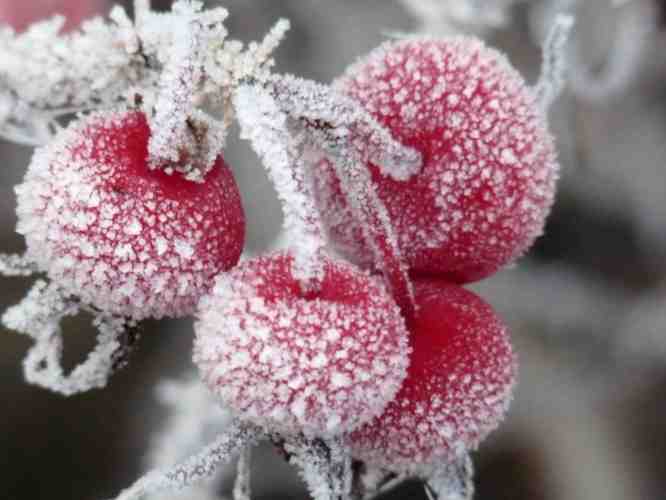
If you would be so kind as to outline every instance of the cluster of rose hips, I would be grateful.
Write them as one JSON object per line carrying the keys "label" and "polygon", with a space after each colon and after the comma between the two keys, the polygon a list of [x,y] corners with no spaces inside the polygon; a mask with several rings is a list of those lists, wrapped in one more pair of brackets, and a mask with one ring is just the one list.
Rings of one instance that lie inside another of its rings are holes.
{"label": "cluster of rose hips", "polygon": [[489,276],[524,253],[541,232],[554,195],[557,167],[552,139],[533,92],[500,53],[469,37],[444,39],[409,39],[386,43],[350,68],[333,86],[360,104],[403,145],[417,149],[424,160],[420,171],[404,182],[385,177],[374,164],[357,165],[371,173],[372,187],[382,203],[410,280],[413,311],[402,310],[392,295],[367,235],[351,207],[349,196],[329,160],[311,163],[315,197],[332,246],[345,258],[318,254],[323,270],[316,288],[305,287],[293,274],[293,256],[288,250],[246,260],[237,265],[243,248],[245,223],[239,190],[222,156],[200,182],[187,181],[177,169],[171,173],[148,164],[149,123],[140,111],[97,112],[74,122],[51,143],[36,152],[23,184],[18,187],[18,231],[26,237],[29,255],[54,282],[86,303],[110,313],[133,318],[197,316],[194,359],[210,389],[240,417],[283,436],[348,437],[355,458],[395,472],[419,472],[459,452],[473,449],[501,421],[510,399],[517,366],[505,326],[486,303],[461,285]]}

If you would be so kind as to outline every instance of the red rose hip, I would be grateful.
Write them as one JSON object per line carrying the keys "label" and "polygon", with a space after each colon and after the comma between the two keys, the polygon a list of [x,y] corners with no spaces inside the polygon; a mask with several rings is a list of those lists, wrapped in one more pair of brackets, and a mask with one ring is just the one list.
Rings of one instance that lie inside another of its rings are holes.
{"label": "red rose hip", "polygon": [[246,261],[231,271],[219,277],[211,294],[202,300],[195,328],[196,334],[194,358],[206,383],[217,396],[240,416],[275,432],[291,435],[300,433],[320,437],[334,436],[351,430],[379,415],[396,393],[405,376],[408,359],[407,332],[398,307],[379,280],[345,262],[324,258],[324,276],[318,291],[305,294],[292,272],[293,259],[289,254],[279,253]]}
{"label": "red rose hip", "polygon": [[[338,90],[356,100],[403,144],[417,149],[423,156],[423,170],[404,183],[382,175],[374,164],[368,165],[379,196],[386,206],[403,254],[413,274],[437,275],[453,282],[469,282],[483,278],[523,254],[541,233],[553,199],[558,170],[552,138],[547,129],[546,119],[531,90],[501,53],[468,36],[443,39],[409,39],[386,43],[355,64],[334,84]],[[358,262],[371,264],[371,254],[359,228],[354,222],[332,168],[324,162],[317,186],[323,215],[331,236],[344,253]]]}
{"label": "red rose hip", "polygon": [[210,289],[214,276],[237,263],[244,244],[244,217],[239,192],[231,172],[220,156],[201,182],[188,181],[178,172],[168,175],[161,169],[149,170],[147,145],[151,133],[144,114],[137,112],[100,112],[78,120],[57,136],[51,144],[36,151],[22,184],[16,187],[18,220],[17,231],[25,236],[28,255],[57,283],[67,292],[104,311],[137,319],[148,317],[176,317],[192,314],[201,296]]}
{"label": "red rose hip", "polygon": [[407,376],[394,400],[390,402],[380,417],[366,424],[352,434],[352,448],[356,457],[374,465],[398,472],[422,473],[460,452],[474,449],[487,434],[498,426],[509,404],[515,379],[516,363],[505,327],[490,307],[476,295],[460,287],[433,280],[419,280],[414,284],[418,313],[408,326],[412,352]]}

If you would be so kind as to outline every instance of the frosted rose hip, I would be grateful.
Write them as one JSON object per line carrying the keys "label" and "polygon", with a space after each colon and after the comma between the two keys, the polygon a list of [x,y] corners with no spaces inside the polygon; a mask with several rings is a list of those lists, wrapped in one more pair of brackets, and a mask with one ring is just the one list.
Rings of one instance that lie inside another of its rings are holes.
{"label": "frosted rose hip", "polygon": [[241,416],[271,430],[288,434],[301,433],[317,436],[337,435],[351,430],[379,414],[394,396],[405,375],[408,357],[407,334],[399,309],[380,281],[344,262],[325,258],[323,283],[317,293],[305,297],[291,270],[292,257],[281,253],[246,261],[218,278],[212,293],[202,300],[195,328],[196,334],[194,358],[206,383],[221,400]]}
{"label": "frosted rose hip", "polygon": [[[355,64],[335,84],[337,89],[356,100],[401,142],[420,151],[424,159],[422,171],[407,182],[400,182],[381,175],[377,167],[369,165],[379,196],[385,204],[396,232],[401,250],[413,272],[438,275],[455,282],[469,282],[485,277],[523,254],[541,233],[553,199],[558,169],[552,138],[547,129],[545,118],[528,86],[503,55],[474,38],[456,37],[445,39],[411,39],[386,43]],[[332,237],[348,256],[367,264],[372,260],[360,230],[355,224],[330,166],[324,166],[318,179],[318,191],[323,215]]]}
{"label": "frosted rose hip", "polygon": [[408,327],[413,350],[407,376],[399,392],[380,417],[363,426],[352,434],[352,445],[355,456],[370,463],[393,471],[417,473],[422,472],[460,451],[475,449],[481,440],[500,423],[509,404],[515,379],[516,363],[505,327],[490,307],[476,295],[458,286],[432,280],[419,280],[415,282],[416,303],[419,308],[416,317]]}
{"label": "frosted rose hip", "polygon": [[179,173],[168,175],[160,170],[149,170],[147,163],[147,147],[150,131],[144,114],[136,112],[102,112],[80,119],[73,123],[47,146],[36,151],[22,184],[16,187],[18,220],[17,231],[25,236],[28,254],[53,280],[70,293],[104,311],[136,318],[191,315],[201,296],[210,289],[214,276],[237,263],[243,246],[244,234],[244,217],[239,193],[231,172],[220,156],[201,184],[187,180]]}

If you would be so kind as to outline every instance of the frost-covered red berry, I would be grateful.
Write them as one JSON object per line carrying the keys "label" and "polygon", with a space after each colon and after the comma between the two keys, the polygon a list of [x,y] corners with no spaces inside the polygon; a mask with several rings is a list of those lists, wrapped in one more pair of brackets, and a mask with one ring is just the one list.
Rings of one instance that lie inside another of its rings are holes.
{"label": "frost-covered red berry", "polygon": [[[369,165],[378,194],[386,206],[404,257],[414,273],[435,274],[455,282],[469,282],[485,277],[523,254],[541,233],[552,202],[558,170],[552,138],[547,129],[545,118],[530,88],[502,54],[469,37],[455,37],[446,39],[410,39],[386,43],[355,64],[334,84],[337,89],[357,101],[403,144],[417,149],[423,156],[423,170],[405,183],[383,176],[375,165]],[[366,264],[371,263],[371,254],[359,228],[354,222],[332,168],[324,162],[317,186],[324,218],[333,239],[349,257]]]}
{"label": "frost-covered red berry", "polygon": [[169,175],[162,170],[149,170],[147,147],[150,131],[145,115],[138,112],[100,112],[78,120],[57,136],[51,144],[36,151],[22,184],[17,187],[18,219],[17,231],[25,236],[28,254],[51,279],[68,292],[104,311],[135,318],[191,315],[201,296],[211,288],[214,276],[238,263],[244,240],[244,215],[237,186],[230,170],[220,156],[202,182],[188,181],[179,172]]}
{"label": "frost-covered red berry", "polygon": [[305,294],[292,272],[293,259],[289,254],[279,253],[243,262],[231,271],[219,277],[211,294],[202,300],[195,328],[196,334],[194,358],[206,383],[221,400],[241,416],[270,430],[289,434],[302,433],[323,437],[349,431],[377,416],[395,395],[406,373],[409,352],[406,327],[397,306],[380,281],[344,262],[324,257],[324,274],[319,291]]}
{"label": "frost-covered red berry", "polygon": [[408,326],[412,351],[407,377],[396,397],[387,407],[380,417],[363,426],[352,434],[353,454],[369,463],[395,471],[419,473],[459,452],[476,448],[480,441],[499,424],[510,402],[516,369],[516,363],[505,327],[490,307],[476,295],[460,287],[433,280],[418,280],[415,284],[418,313]]}

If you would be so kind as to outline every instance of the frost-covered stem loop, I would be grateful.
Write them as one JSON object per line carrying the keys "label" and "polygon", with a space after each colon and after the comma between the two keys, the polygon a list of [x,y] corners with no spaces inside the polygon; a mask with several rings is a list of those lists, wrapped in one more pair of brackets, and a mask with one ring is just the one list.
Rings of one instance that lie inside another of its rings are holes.
{"label": "frost-covered stem loop", "polygon": [[314,203],[307,171],[303,157],[305,146],[297,132],[289,129],[288,116],[277,105],[273,96],[261,86],[247,84],[239,87],[234,96],[234,106],[241,129],[241,137],[248,140],[261,159],[277,192],[283,207],[285,228],[298,243],[291,248],[294,258],[293,274],[299,281],[304,291],[316,290],[323,277],[323,262],[320,258],[324,243],[321,221]]}
{"label": "frost-covered stem loop", "polygon": [[566,60],[566,46],[572,29],[575,23],[575,19],[572,15],[562,14],[557,15],[551,28],[544,42],[542,50],[543,56],[541,72],[539,79],[534,89],[537,100],[542,109],[546,111],[561,92],[565,84]]}
{"label": "frost-covered stem loop", "polygon": [[36,282],[32,289],[22,302],[6,311],[3,317],[3,322],[7,327],[29,336],[35,340],[35,344],[28,352],[24,361],[24,369],[25,377],[28,382],[67,396],[87,391],[91,389],[104,387],[112,373],[124,367],[136,340],[136,325],[122,318],[115,317],[94,311],[88,311],[94,314],[93,324],[98,331],[95,347],[83,363],[76,366],[69,374],[65,374],[62,364],[63,341],[60,323],[64,317],[77,315],[85,307],[65,294],[55,285],[40,280]]}
{"label": "frost-covered stem loop", "polygon": [[473,472],[473,464],[471,458],[467,452],[457,456],[447,463],[444,463],[432,471],[428,476],[424,478],[424,485],[426,493],[430,500],[472,500],[474,495]]}
{"label": "frost-covered stem loop", "polygon": [[289,440],[284,443],[284,449],[289,454],[291,463],[297,466],[313,500],[349,500],[352,486],[352,462],[350,449],[344,437],[324,439],[319,438],[315,439],[301,438],[293,440]]}
{"label": "frost-covered stem loop", "polygon": [[226,430],[200,452],[168,470],[155,470],[148,473],[118,495],[115,500],[137,500],[151,494],[155,494],[166,491],[176,491],[181,490],[213,476],[217,468],[221,465],[229,462],[244,449],[255,444],[262,436],[261,430],[254,426],[234,420]]}

